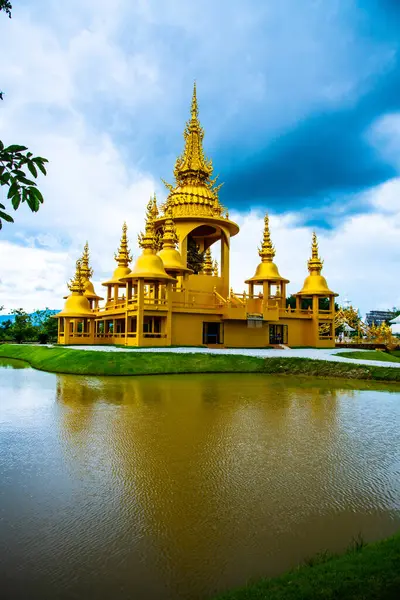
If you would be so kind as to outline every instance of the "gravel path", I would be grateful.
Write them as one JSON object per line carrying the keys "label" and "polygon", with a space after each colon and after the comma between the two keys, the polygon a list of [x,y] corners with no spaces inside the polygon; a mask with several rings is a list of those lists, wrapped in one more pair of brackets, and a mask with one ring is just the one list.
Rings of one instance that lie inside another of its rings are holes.
{"label": "gravel path", "polygon": [[189,348],[185,347],[177,348],[123,348],[112,346],[65,346],[76,350],[86,350],[110,352],[125,352],[182,353],[180,354],[191,353],[228,354],[265,358],[274,357],[301,358],[305,358],[329,361],[388,367],[400,368],[400,362],[386,362],[373,360],[353,359],[336,356],[340,352],[355,352],[359,350],[355,349],[289,349],[285,350],[267,349],[219,349],[197,348]]}

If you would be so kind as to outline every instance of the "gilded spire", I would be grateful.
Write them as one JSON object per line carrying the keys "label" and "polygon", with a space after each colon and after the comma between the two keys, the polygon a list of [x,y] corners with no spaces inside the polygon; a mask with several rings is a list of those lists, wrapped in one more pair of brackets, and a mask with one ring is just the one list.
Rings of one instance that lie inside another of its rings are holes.
{"label": "gilded spire", "polygon": [[217,260],[214,260],[213,267],[213,275],[217,277],[219,276],[219,268]]}
{"label": "gilded spire", "polygon": [[151,201],[150,212],[151,218],[152,220],[156,220],[158,218],[159,212],[157,204],[156,194],[154,193],[153,197],[154,198],[150,199],[149,206]]}
{"label": "gilded spire", "polygon": [[219,203],[218,192],[222,185],[217,183],[218,177],[212,177],[213,169],[212,161],[205,157],[203,146],[204,131],[200,124],[198,116],[199,112],[197,98],[196,84],[194,83],[190,112],[190,118],[187,122],[184,131],[184,149],[182,154],[177,158],[174,169],[175,182],[173,186],[163,181],[169,192],[167,200],[162,207],[164,211],[168,207],[172,208],[174,218],[190,216],[211,217],[219,219],[223,218],[224,207]]}
{"label": "gilded spire", "polygon": [[322,271],[323,263],[319,256],[317,236],[315,232],[313,232],[312,241],[312,253],[311,258],[308,262],[308,269],[310,273],[315,272],[318,274]]}
{"label": "gilded spire", "polygon": [[208,275],[213,275],[214,266],[213,264],[211,252],[210,248],[207,248],[205,255],[203,270],[203,274]]}
{"label": "gilded spire", "polygon": [[118,264],[119,267],[128,267],[129,262],[131,262],[132,258],[130,251],[128,247],[127,228],[126,222],[124,221],[122,229],[122,234],[119,248],[118,253],[114,254],[114,258]]}
{"label": "gilded spire", "polygon": [[169,208],[166,213],[167,218],[165,222],[163,235],[162,240],[162,249],[169,248],[175,249],[177,242],[177,236],[174,222],[172,218],[172,212]]}
{"label": "gilded spire", "polygon": [[196,83],[194,83],[193,93],[191,105],[191,118],[187,123],[184,132],[185,145],[183,154],[176,161],[174,172],[175,177],[178,183],[189,180],[194,179],[202,181],[208,180],[213,171],[212,162],[205,157],[203,147],[204,131],[200,124],[198,117],[198,108],[196,88]]}
{"label": "gilded spire", "polygon": [[140,247],[144,250],[151,250],[153,253],[155,250],[155,234],[153,216],[152,218],[153,210],[153,198],[151,197],[149,202],[147,206],[145,224],[145,233],[141,232],[138,236],[138,243]]}
{"label": "gilded spire", "polygon": [[267,213],[264,218],[264,229],[263,240],[262,244],[261,249],[258,250],[260,258],[262,259],[262,262],[272,262],[275,255],[275,250],[270,237],[269,222],[269,218]]}
{"label": "gilded spire", "polygon": [[81,260],[81,275],[84,280],[88,280],[92,277],[93,273],[93,269],[90,267],[89,262],[89,249],[88,242],[86,242]]}
{"label": "gilded spire", "polygon": [[84,290],[84,281],[82,275],[82,261],[77,259],[76,263],[76,267],[75,276],[70,281],[67,285],[71,292],[78,294],[83,294]]}

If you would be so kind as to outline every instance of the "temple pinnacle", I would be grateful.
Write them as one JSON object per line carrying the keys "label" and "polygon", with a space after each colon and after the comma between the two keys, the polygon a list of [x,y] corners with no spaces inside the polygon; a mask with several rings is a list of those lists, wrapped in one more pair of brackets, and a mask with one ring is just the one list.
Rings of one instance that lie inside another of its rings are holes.
{"label": "temple pinnacle", "polygon": [[81,260],[81,275],[84,280],[88,280],[93,274],[93,270],[94,269],[90,268],[89,261],[89,248],[87,240],[86,242]]}
{"label": "temple pinnacle", "polygon": [[264,227],[263,240],[262,245],[260,250],[259,248],[259,255],[263,262],[272,262],[275,255],[275,250],[270,237],[269,218],[267,213],[264,218]]}
{"label": "temple pinnacle", "polygon": [[198,109],[197,96],[196,81],[194,81],[193,91],[191,107],[191,115],[192,121],[194,120],[198,121]]}
{"label": "temple pinnacle", "polygon": [[84,290],[84,282],[82,276],[81,265],[82,267],[82,261],[77,259],[76,264],[76,269],[74,277],[70,281],[67,285],[71,292],[79,294],[83,294]]}
{"label": "temple pinnacle", "polygon": [[319,274],[322,269],[323,265],[323,260],[322,262],[319,256],[317,234],[313,232],[311,249],[312,251],[311,258],[308,262],[308,268],[309,272],[316,272]]}
{"label": "temple pinnacle", "polygon": [[214,267],[210,248],[207,248],[205,255],[203,270],[203,274],[208,275],[213,275]]}
{"label": "temple pinnacle", "polygon": [[126,222],[123,222],[122,233],[119,250],[118,248],[118,253],[114,255],[114,258],[120,267],[128,267],[129,262],[131,262],[132,258],[128,247],[127,228]]}

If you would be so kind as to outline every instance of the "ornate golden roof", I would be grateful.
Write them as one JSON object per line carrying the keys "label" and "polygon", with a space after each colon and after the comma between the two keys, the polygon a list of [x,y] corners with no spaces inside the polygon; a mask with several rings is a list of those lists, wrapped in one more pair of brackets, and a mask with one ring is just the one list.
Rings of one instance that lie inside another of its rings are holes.
{"label": "ornate golden roof", "polygon": [[162,260],[155,252],[155,240],[154,223],[151,217],[152,201],[149,203],[146,217],[145,230],[144,235],[142,232],[138,237],[139,245],[142,249],[142,253],[138,258],[132,271],[120,280],[124,282],[137,279],[143,279],[159,281],[177,281],[166,273]]}
{"label": "ornate golden roof", "polygon": [[129,274],[131,270],[128,265],[132,261],[132,257],[128,246],[127,229],[126,221],[124,222],[122,228],[122,234],[119,247],[118,252],[114,254],[114,259],[118,265],[114,271],[113,275],[111,279],[103,283],[102,285],[108,285],[120,283],[120,278],[125,276]]}
{"label": "ornate golden roof", "polygon": [[210,276],[213,275],[214,271],[214,266],[211,253],[211,249],[209,248],[208,247],[205,253],[204,263],[203,267],[202,274]]}
{"label": "ornate golden roof", "polygon": [[224,209],[219,201],[218,192],[222,185],[216,185],[218,177],[212,179],[213,168],[212,161],[205,157],[203,146],[204,131],[200,124],[198,117],[198,107],[196,89],[196,84],[194,84],[190,119],[187,123],[184,132],[185,147],[182,155],[177,158],[174,169],[175,185],[171,185],[164,182],[170,193],[165,204],[164,208],[171,208],[173,218],[185,216],[197,216],[220,217],[223,213]]}
{"label": "ornate golden roof", "polygon": [[180,273],[193,273],[193,271],[187,267],[184,263],[180,253],[176,248],[177,238],[174,222],[171,216],[171,208],[167,212],[167,218],[165,222],[163,235],[162,238],[162,249],[156,254],[162,259],[165,271],[167,272]]}
{"label": "ornate golden roof", "polygon": [[84,281],[82,275],[82,263],[80,259],[76,263],[76,268],[75,275],[67,285],[71,292],[71,295],[67,297],[63,310],[55,316],[85,317],[94,316],[94,314],[90,307],[88,299],[84,294]]}
{"label": "ornate golden roof", "polygon": [[85,279],[90,279],[93,275],[93,269],[90,267],[89,262],[89,248],[87,240],[86,242],[81,261],[81,276]]}
{"label": "ornate golden roof", "polygon": [[259,255],[261,259],[261,263],[258,265],[254,276],[244,282],[247,283],[261,283],[265,281],[272,281],[274,282],[279,281],[287,283],[290,281],[283,278],[280,274],[276,265],[273,261],[275,254],[275,249],[271,241],[269,226],[269,218],[266,213],[264,220],[264,229],[262,245],[258,250]]}
{"label": "ornate golden roof", "polygon": [[315,295],[326,296],[337,295],[329,289],[326,279],[321,274],[323,263],[319,256],[317,237],[315,232],[313,232],[312,241],[312,252],[311,257],[308,261],[308,269],[310,274],[307,276],[304,282],[303,287],[298,294],[306,296]]}
{"label": "ornate golden roof", "polygon": [[86,242],[81,260],[81,275],[83,280],[84,288],[84,293],[87,298],[91,299],[95,299],[102,300],[103,298],[97,295],[95,291],[94,286],[90,279],[93,275],[93,270],[90,266],[89,261],[90,256],[88,242]]}

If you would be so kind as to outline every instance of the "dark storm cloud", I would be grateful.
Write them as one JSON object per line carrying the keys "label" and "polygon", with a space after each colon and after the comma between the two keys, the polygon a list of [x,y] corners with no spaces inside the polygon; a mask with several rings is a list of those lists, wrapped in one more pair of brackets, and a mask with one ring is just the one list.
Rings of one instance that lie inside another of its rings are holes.
{"label": "dark storm cloud", "polygon": [[[334,110],[315,113],[275,138],[259,138],[256,131],[249,131],[247,135],[255,137],[254,153],[242,158],[240,145],[233,144],[228,148],[220,148],[220,154],[216,158],[221,165],[224,173],[225,185],[221,191],[221,198],[224,203],[241,210],[246,206],[262,206],[277,212],[304,210],[304,223],[328,227],[334,222],[335,206],[343,202],[343,197],[360,192],[384,182],[398,173],[395,167],[385,159],[370,145],[367,135],[368,129],[380,116],[400,109],[400,62],[398,57],[400,37],[400,0],[371,0],[358,5],[365,11],[358,25],[358,35],[374,42],[384,40],[391,44],[393,51],[393,58],[390,69],[382,67],[382,72],[368,93],[350,108],[338,107]],[[368,206],[360,193],[358,201],[348,202],[347,214],[366,211]],[[331,211],[331,216],[313,216],[313,210],[319,206]]]}
{"label": "dark storm cloud", "polygon": [[308,119],[298,124],[290,131],[271,141],[256,154],[247,158],[245,162],[236,164],[234,171],[225,170],[225,185],[221,194],[222,200],[229,200],[230,206],[239,207],[245,202],[256,204],[264,203],[279,211],[313,206],[326,196],[334,197],[343,192],[358,192],[383,182],[397,174],[392,165],[385,163],[366,138],[366,131],[373,121],[382,114],[400,108],[399,75],[397,69],[381,87],[352,109],[314,115]]}

